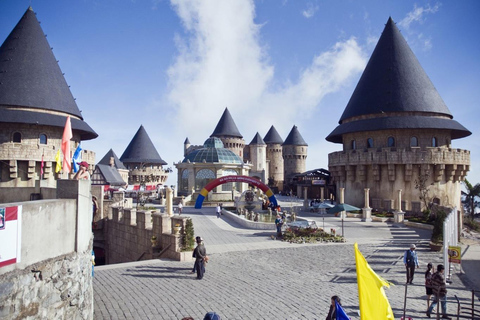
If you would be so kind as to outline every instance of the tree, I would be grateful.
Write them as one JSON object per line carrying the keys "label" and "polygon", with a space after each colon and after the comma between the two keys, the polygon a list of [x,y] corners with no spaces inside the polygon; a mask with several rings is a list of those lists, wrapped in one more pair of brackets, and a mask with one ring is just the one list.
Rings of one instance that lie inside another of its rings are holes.
{"label": "tree", "polygon": [[475,184],[477,185],[472,186],[472,185],[466,178],[463,183],[464,183],[464,185],[467,190],[466,192],[462,191],[461,193],[465,198],[463,202],[465,206],[469,211],[470,209],[470,213],[472,220],[474,219],[475,207],[475,197],[479,197],[480,195],[480,183]]}
{"label": "tree", "polygon": [[431,203],[429,195],[430,187],[434,183],[428,184],[427,183],[428,179],[429,181],[430,175],[430,171],[426,169],[425,174],[420,174],[418,178],[414,181],[415,185],[415,189],[418,189],[420,193],[419,199],[423,202],[424,206],[426,212],[430,213],[431,205]]}

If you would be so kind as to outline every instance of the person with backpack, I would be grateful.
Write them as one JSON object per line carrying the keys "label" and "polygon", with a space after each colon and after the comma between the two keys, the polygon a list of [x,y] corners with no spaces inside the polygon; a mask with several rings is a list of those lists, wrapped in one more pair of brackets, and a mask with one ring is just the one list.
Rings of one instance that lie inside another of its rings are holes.
{"label": "person with backpack", "polygon": [[413,243],[408,251],[407,249],[404,255],[404,263],[406,268],[407,280],[406,284],[413,284],[413,280],[415,271],[415,267],[419,266],[418,262],[418,258],[416,253],[415,251],[416,247]]}
{"label": "person with backpack", "polygon": [[427,299],[427,311],[430,305],[430,300],[431,296],[433,293],[432,285],[431,281],[434,271],[432,263],[428,263],[427,267],[427,271],[425,273],[425,284]]}
{"label": "person with backpack", "polygon": [[432,275],[431,284],[433,292],[435,298],[426,313],[427,317],[431,318],[430,317],[433,310],[437,305],[438,301],[440,300],[442,312],[442,319],[451,319],[447,314],[446,308],[446,304],[447,300],[446,295],[447,291],[444,273],[444,266],[440,264],[437,267],[437,271]]}

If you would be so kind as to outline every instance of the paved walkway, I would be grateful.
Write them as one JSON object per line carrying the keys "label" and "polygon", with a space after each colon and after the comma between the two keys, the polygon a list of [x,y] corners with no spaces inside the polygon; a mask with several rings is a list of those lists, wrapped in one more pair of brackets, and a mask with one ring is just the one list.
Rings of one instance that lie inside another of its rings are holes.
{"label": "paved walkway", "polygon": [[[414,319],[427,319],[424,312],[427,308],[423,273],[429,261],[436,265],[442,263],[441,254],[431,252],[428,247],[429,231],[407,228],[393,228],[390,224],[375,222],[361,222],[357,219],[348,218],[343,224],[347,243],[335,244],[291,244],[270,239],[271,231],[246,230],[215,216],[215,208],[196,209],[188,207],[183,212],[194,220],[195,234],[203,236],[210,259],[204,279],[199,281],[190,273],[193,263],[162,260],[155,260],[96,267],[94,281],[95,319],[181,319],[188,316],[201,320],[208,311],[215,311],[225,319],[325,319],[332,295],[339,295],[346,311],[352,319],[358,319],[358,297],[353,243],[358,242],[361,251],[371,266],[377,273],[395,285],[385,290],[397,320],[403,315],[405,284],[405,269],[403,265],[403,253],[411,243],[416,243],[421,266],[412,285],[408,286],[406,314]],[[472,275],[479,270],[480,253],[478,245],[472,244],[466,250],[463,258],[469,269],[468,277],[457,270],[452,278],[453,282],[448,288],[449,312],[457,311],[453,301],[456,294],[462,302],[470,302],[471,293],[467,289],[475,288],[479,290],[478,277]],[[304,212],[301,216],[316,219],[318,227],[335,228],[341,235],[341,220],[328,215],[324,217],[314,213]]]}

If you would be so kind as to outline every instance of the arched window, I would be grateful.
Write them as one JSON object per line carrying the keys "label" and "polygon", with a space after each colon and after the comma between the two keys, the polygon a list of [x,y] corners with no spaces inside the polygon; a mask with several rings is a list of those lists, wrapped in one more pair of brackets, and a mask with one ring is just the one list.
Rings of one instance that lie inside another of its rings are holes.
{"label": "arched window", "polygon": [[436,137],[433,137],[432,140],[432,147],[438,147],[438,142]]}
{"label": "arched window", "polygon": [[40,144],[46,145],[47,143],[47,136],[44,134],[40,134],[39,136],[39,140]]}
{"label": "arched window", "polygon": [[180,190],[184,191],[188,191],[188,176],[189,174],[188,169],[184,169],[182,173],[181,180]]}
{"label": "arched window", "polygon": [[215,174],[212,170],[208,169],[202,169],[197,172],[195,179],[195,188],[196,190],[200,190],[204,187],[211,181],[215,179]]}
{"label": "arched window", "polygon": [[12,142],[17,143],[21,143],[21,138],[22,140],[21,133],[19,132],[14,132],[12,138]]}
{"label": "arched window", "polygon": [[373,148],[373,140],[372,138],[368,138],[367,141],[367,148]]}
{"label": "arched window", "polygon": [[392,137],[388,137],[387,143],[387,147],[395,147],[395,139]]}
{"label": "arched window", "polygon": [[352,150],[356,150],[356,142],[357,141],[353,140],[351,142],[351,148]]}
{"label": "arched window", "polygon": [[410,147],[418,147],[418,141],[417,137],[413,136],[410,139]]}
{"label": "arched window", "polygon": [[[233,187],[233,182],[229,182],[222,185],[222,191],[232,191]],[[223,176],[238,175],[238,174],[235,170],[231,169],[226,169],[224,170],[223,171]],[[238,185],[236,185],[237,191],[238,189]]]}

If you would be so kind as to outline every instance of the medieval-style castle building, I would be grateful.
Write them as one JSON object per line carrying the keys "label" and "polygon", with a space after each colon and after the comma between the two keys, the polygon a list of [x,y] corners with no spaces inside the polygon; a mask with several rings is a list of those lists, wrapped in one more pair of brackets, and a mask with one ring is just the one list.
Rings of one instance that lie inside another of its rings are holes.
{"label": "medieval-style castle building", "polygon": [[361,207],[365,206],[365,193],[369,194],[370,204],[373,209],[389,211],[398,209],[419,212],[424,209],[419,197],[418,182],[425,180],[432,201],[442,205],[460,208],[460,184],[469,170],[470,162],[470,151],[452,148],[452,140],[468,136],[472,133],[454,120],[452,115],[391,18],[390,17],[370,59],[340,119],[339,124],[326,138],[330,142],[343,144],[343,150],[329,154],[329,169],[335,181],[338,195],[340,187],[345,189],[345,202]]}
{"label": "medieval-style castle building", "polygon": [[[57,178],[61,177],[61,173],[55,173],[55,156],[61,147],[62,137],[67,116],[70,116],[73,135],[70,151],[72,155],[80,141],[95,139],[98,135],[84,120],[48,42],[31,7],[30,6],[0,48],[0,186],[5,188],[24,187],[39,188],[39,180],[44,187],[55,187]],[[81,159],[93,165],[95,158],[95,153],[84,150]],[[3,189],[5,195],[7,189]]]}
{"label": "medieval-style castle building", "polygon": [[[244,175],[254,177],[267,184],[276,191],[282,191],[289,188],[293,181],[294,176],[305,171],[305,163],[307,155],[307,145],[296,126],[294,126],[284,142],[273,125],[263,139],[258,132],[247,146],[243,137],[240,133],[227,107],[226,108],[212,134],[203,145],[191,145],[188,137],[184,143],[184,159],[175,165],[178,170],[178,192],[185,195],[198,192],[209,182],[219,177],[231,175]],[[231,199],[231,192],[234,188],[241,193],[247,188],[241,182],[234,186],[232,182],[216,187],[216,200]]]}

